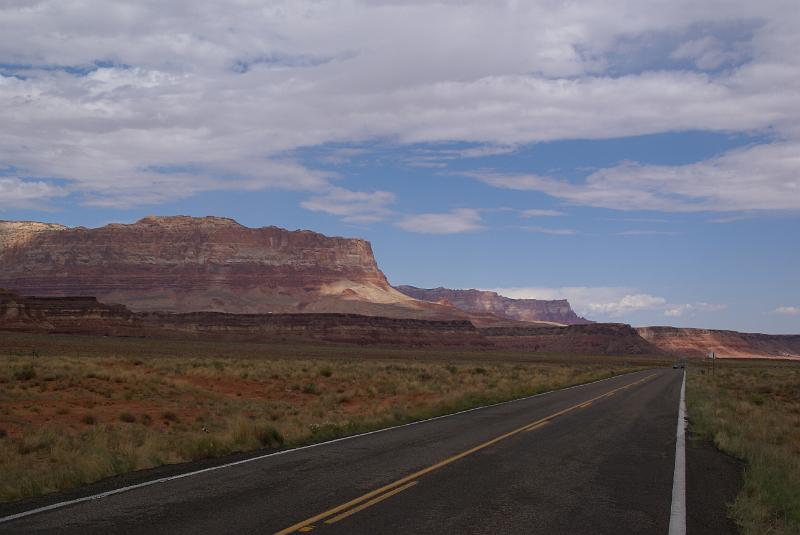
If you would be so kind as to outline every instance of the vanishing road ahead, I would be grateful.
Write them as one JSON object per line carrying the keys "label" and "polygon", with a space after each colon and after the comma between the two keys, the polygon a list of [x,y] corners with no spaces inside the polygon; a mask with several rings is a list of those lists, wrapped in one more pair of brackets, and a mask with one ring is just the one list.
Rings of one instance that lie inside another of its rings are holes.
{"label": "vanishing road ahead", "polygon": [[101,498],[84,501],[0,523],[0,532],[100,534],[121,533],[206,534],[317,533],[321,534],[524,534],[668,533],[682,370],[660,369],[629,374],[594,383],[407,426],[264,457],[139,487]]}

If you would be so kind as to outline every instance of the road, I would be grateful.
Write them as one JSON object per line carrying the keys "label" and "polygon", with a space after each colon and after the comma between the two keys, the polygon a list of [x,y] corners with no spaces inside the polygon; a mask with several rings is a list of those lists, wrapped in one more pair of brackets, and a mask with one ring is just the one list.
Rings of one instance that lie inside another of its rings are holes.
{"label": "road", "polygon": [[357,534],[409,533],[510,534],[668,533],[675,454],[675,438],[682,370],[660,369],[629,374],[594,383],[443,418],[253,460],[62,507],[1,523],[1,533],[150,534],[282,533]]}

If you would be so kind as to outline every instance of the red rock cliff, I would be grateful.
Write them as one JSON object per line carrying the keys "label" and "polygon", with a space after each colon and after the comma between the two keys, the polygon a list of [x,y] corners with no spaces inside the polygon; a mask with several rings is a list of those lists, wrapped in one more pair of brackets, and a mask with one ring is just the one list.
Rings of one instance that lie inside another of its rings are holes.
{"label": "red rock cliff", "polygon": [[411,297],[425,301],[438,302],[445,301],[459,309],[471,313],[488,313],[503,319],[523,321],[541,321],[565,324],[587,324],[592,322],[576,315],[566,300],[513,299],[502,296],[494,292],[471,289],[467,290],[457,290],[445,288],[422,289],[411,286],[397,286],[397,290]]}
{"label": "red rock cliff", "polygon": [[147,217],[133,224],[113,224],[94,229],[74,228],[30,222],[0,222],[0,286],[26,295],[47,296],[93,296],[106,303],[122,303],[136,311],[156,310],[181,312],[210,311],[247,313],[314,311],[360,312],[360,306],[414,306],[414,300],[395,291],[378,268],[369,243],[365,240],[330,237],[308,231],[288,231],[277,227],[249,228],[227,218],[174,216],[170,217]]}
{"label": "red rock cliff", "polygon": [[719,358],[779,358],[800,359],[800,335],[772,335],[757,333],[744,333],[733,331],[690,328],[679,328],[663,326],[637,328],[638,332],[643,338],[664,351],[678,356],[704,357],[713,350]]}

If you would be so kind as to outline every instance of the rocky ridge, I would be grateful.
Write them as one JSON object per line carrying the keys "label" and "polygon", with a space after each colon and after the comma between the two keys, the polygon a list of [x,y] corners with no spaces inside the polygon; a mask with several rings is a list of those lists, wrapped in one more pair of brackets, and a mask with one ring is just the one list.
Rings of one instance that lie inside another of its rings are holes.
{"label": "rocky ridge", "polygon": [[26,242],[39,233],[66,230],[68,227],[62,225],[28,221],[0,221],[0,251]]}
{"label": "rocky ridge", "polygon": [[757,333],[743,333],[734,331],[691,328],[680,328],[663,326],[643,327],[637,329],[640,336],[663,351],[677,356],[702,357],[713,351],[720,358],[773,358],[800,359],[800,335],[772,335]]}
{"label": "rocky ridge", "polygon": [[517,327],[491,327],[480,329],[481,333],[494,343],[497,348],[521,349],[535,353],[601,355],[642,355],[655,356],[662,355],[663,351],[640,336],[634,328],[627,324],[613,323],[590,323],[564,326]]}
{"label": "rocky ridge", "polygon": [[491,343],[467,320],[440,321],[405,319],[365,316],[353,314],[232,314],[213,312],[176,313],[154,312],[133,313],[122,305],[106,305],[91,297],[25,297],[0,289],[0,331],[30,332],[180,339],[220,339],[228,341],[255,341],[268,342],[294,340],[306,341],[311,340],[355,344],[379,344],[409,346],[487,346]]}
{"label": "rocky ridge", "polygon": [[23,294],[47,297],[92,296],[105,303],[122,303],[134,311],[259,313],[318,312],[356,313],[394,317],[458,319],[466,316],[455,309],[418,301],[394,290],[378,267],[369,242],[364,240],[325,236],[311,231],[290,231],[276,227],[248,228],[229,218],[172,216],[168,217],[146,217],[133,224],[111,224],[100,228],[68,227],[31,222],[0,222],[0,286]]}
{"label": "rocky ridge", "polygon": [[532,322],[548,322],[565,325],[588,324],[592,322],[576,315],[567,300],[514,299],[499,295],[495,292],[472,289],[455,289],[441,288],[425,289],[407,285],[395,286],[400,292],[419,300],[449,304],[468,313],[479,314],[489,314],[503,319],[510,320]]}
{"label": "rocky ridge", "polygon": [[125,335],[135,333],[140,325],[134,314],[121,305],[106,305],[97,301],[95,297],[68,297],[30,298],[0,289],[0,329],[7,330],[54,332],[81,332],[114,335]]}
{"label": "rocky ridge", "polygon": [[214,312],[173,313],[159,312],[132,312],[122,305],[106,305],[90,297],[25,297],[0,289],[0,333],[6,331],[177,339],[213,339],[231,341],[275,342],[298,341],[305,343],[310,340],[363,345],[419,346],[497,348],[520,350],[530,353],[553,353],[599,355],[658,355],[658,351],[640,337],[630,326],[618,324],[592,324],[561,327],[543,324],[514,325],[507,327],[476,328],[469,320],[427,320],[392,318],[346,314],[233,314]]}

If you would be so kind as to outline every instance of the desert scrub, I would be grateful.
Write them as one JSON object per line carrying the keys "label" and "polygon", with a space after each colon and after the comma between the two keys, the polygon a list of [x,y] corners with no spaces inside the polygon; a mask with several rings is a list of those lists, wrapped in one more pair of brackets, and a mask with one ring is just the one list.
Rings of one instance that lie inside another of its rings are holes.
{"label": "desert scrub", "polygon": [[712,440],[719,449],[746,462],[743,488],[730,510],[731,515],[740,526],[744,535],[774,534],[779,535],[800,533],[800,365],[788,363],[732,363],[719,364],[714,376],[704,369],[689,369],[687,388],[687,399],[692,434]]}
{"label": "desert scrub", "polygon": [[28,363],[23,365],[16,369],[15,369],[13,374],[15,379],[19,381],[28,381],[34,379],[36,376],[36,369],[32,363]]}
{"label": "desert scrub", "polygon": [[136,420],[136,418],[132,413],[125,411],[121,413],[120,412],[119,419],[120,421],[128,423],[134,423]]}
{"label": "desert scrub", "polygon": [[[197,356],[193,346],[187,345],[183,351],[167,356],[76,356],[74,347],[65,355],[46,354],[35,359],[36,376],[20,381],[14,373],[31,363],[30,356],[0,355],[0,426],[7,434],[0,441],[0,500],[8,501],[64,490],[128,471],[258,449],[288,447],[331,439],[603,378],[637,369],[622,362],[578,364],[573,362],[533,363],[416,359],[345,358],[341,347],[332,347],[336,359],[221,357],[221,350],[210,357]],[[229,344],[231,353],[243,346]]]}

